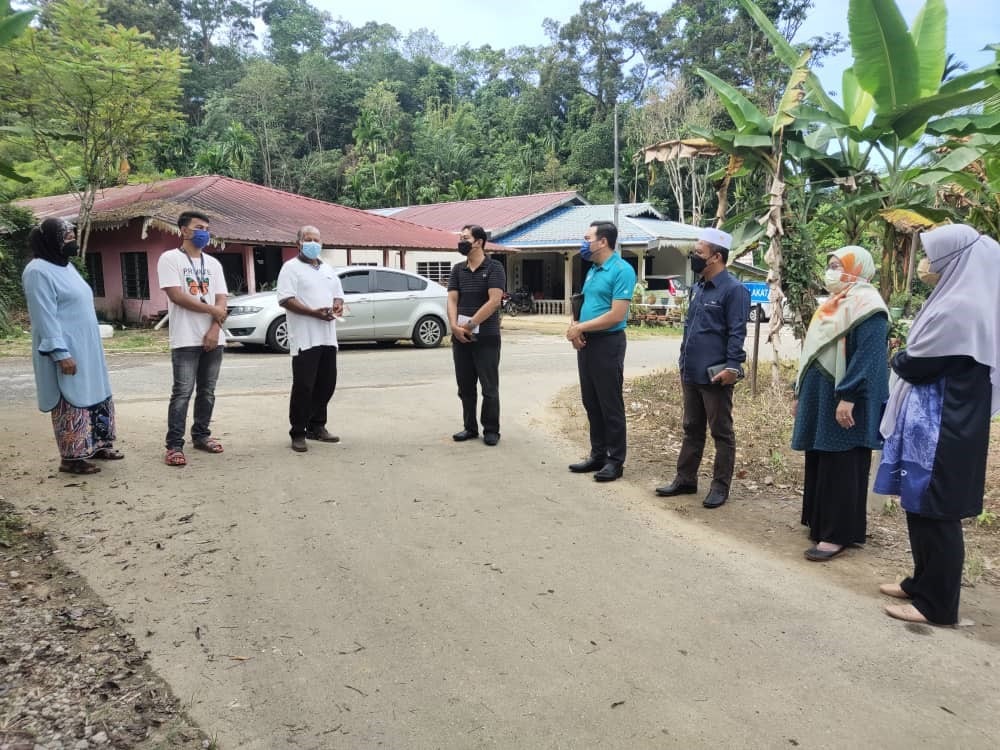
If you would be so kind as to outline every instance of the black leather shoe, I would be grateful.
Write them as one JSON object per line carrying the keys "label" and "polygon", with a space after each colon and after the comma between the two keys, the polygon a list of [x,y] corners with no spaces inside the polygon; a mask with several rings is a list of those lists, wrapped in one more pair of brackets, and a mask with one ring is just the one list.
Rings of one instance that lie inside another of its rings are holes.
{"label": "black leather shoe", "polygon": [[668,497],[685,494],[696,494],[698,485],[685,483],[675,478],[670,484],[655,488],[656,495],[663,497]]}
{"label": "black leather shoe", "polygon": [[574,473],[586,473],[595,472],[603,468],[607,460],[603,457],[591,457],[582,461],[569,465],[569,470]]}
{"label": "black leather shoe", "polygon": [[727,495],[720,490],[712,489],[703,501],[703,506],[706,508],[718,508],[727,502]]}
{"label": "black leather shoe", "polygon": [[483,438],[483,442],[488,446],[496,446],[500,439],[500,434],[491,432],[485,432]]}
{"label": "black leather shoe", "polygon": [[452,436],[454,441],[459,442],[470,440],[478,437],[478,432],[471,431],[465,430],[456,433]]}
{"label": "black leather shoe", "polygon": [[619,464],[610,461],[605,463],[604,467],[594,474],[595,481],[602,482],[608,482],[613,481],[623,476],[623,466]]}

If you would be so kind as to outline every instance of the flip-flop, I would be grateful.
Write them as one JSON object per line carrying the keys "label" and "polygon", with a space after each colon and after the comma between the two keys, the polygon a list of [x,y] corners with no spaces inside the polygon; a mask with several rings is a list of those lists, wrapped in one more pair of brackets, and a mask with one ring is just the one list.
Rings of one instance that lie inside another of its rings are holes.
{"label": "flip-flop", "polygon": [[186,458],[183,452],[177,449],[170,449],[166,451],[165,460],[166,465],[171,466],[182,466],[186,465]]}
{"label": "flip-flop", "polygon": [[87,475],[99,473],[101,468],[85,460],[81,459],[71,460],[63,460],[59,467],[59,471],[76,475]]}
{"label": "flip-flop", "polygon": [[107,447],[97,450],[91,458],[98,460],[120,460],[125,458],[125,455],[121,452],[113,448]]}
{"label": "flip-flop", "polygon": [[884,611],[891,617],[907,622],[925,624],[932,624],[927,619],[916,607],[911,604],[906,604],[902,605],[886,605]]}
{"label": "flip-flop", "polygon": [[911,599],[910,595],[905,592],[898,583],[884,583],[879,585],[879,591],[883,594],[894,598],[903,599]]}
{"label": "flip-flop", "polygon": [[808,549],[804,552],[804,556],[810,561],[823,562],[831,560],[842,553],[847,549],[846,545],[835,551],[829,551],[821,550],[815,546]]}
{"label": "flip-flop", "polygon": [[221,443],[214,438],[210,437],[200,441],[194,442],[194,446],[196,449],[215,454],[222,453],[224,449]]}

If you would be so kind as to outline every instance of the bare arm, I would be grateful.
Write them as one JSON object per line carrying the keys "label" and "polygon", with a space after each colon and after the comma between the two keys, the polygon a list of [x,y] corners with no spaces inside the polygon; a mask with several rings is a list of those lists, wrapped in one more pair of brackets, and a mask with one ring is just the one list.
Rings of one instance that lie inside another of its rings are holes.
{"label": "bare arm", "polygon": [[199,313],[210,315],[217,324],[221,324],[227,316],[226,307],[227,295],[216,295],[214,305],[203,301],[198,297],[188,294],[181,287],[174,286],[162,288],[169,300],[178,306]]}

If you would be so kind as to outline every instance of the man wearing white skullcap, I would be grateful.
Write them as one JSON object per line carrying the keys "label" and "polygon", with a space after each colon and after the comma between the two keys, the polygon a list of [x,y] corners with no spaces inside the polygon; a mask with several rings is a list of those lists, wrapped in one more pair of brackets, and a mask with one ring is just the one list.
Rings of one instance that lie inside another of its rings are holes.
{"label": "man wearing white skullcap", "polygon": [[706,439],[706,429],[710,428],[716,450],[711,487],[703,502],[705,508],[719,508],[728,498],[735,465],[735,438],[732,419],[733,385],[743,375],[742,364],[746,359],[744,343],[751,298],[746,288],[725,269],[733,240],[730,234],[714,228],[703,228],[690,259],[691,269],[699,279],[691,291],[679,362],[684,401],[683,431],[684,438],[678,458],[675,480],[655,490],[657,495],[665,497],[697,493],[697,478]]}

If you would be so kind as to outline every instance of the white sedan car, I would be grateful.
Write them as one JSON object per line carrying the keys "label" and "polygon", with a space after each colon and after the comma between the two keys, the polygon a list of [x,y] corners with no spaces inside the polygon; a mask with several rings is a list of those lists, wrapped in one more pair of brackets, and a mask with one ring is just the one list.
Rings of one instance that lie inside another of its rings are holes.
{"label": "white sedan car", "polygon": [[[338,342],[369,341],[390,344],[402,339],[410,339],[417,348],[437,347],[450,331],[447,316],[447,291],[443,286],[418,275],[397,269],[363,266],[337,268],[346,296],[344,317],[336,322]],[[230,298],[225,329],[228,340],[250,346],[265,346],[274,351],[287,353],[289,348],[285,309],[278,304],[276,293],[272,291]]]}

